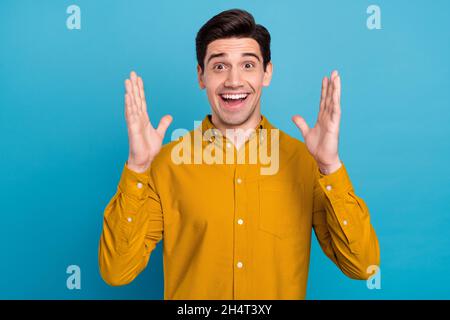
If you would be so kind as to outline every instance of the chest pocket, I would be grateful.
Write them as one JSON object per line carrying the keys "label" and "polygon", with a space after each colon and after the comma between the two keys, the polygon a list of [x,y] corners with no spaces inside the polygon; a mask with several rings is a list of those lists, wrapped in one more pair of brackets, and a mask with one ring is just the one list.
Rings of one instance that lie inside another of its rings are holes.
{"label": "chest pocket", "polygon": [[270,179],[264,179],[259,181],[259,229],[272,235],[282,239],[292,236],[297,231],[298,233],[300,229],[302,210],[303,184],[296,182]]}

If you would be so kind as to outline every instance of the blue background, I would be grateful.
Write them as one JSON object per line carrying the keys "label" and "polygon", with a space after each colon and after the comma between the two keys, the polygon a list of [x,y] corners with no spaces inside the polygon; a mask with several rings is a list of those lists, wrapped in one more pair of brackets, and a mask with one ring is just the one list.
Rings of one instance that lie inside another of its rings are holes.
{"label": "blue background", "polygon": [[[365,282],[348,279],[324,256],[314,239],[307,295],[307,299],[383,299],[450,298],[450,201],[449,90],[450,86],[449,59],[450,1],[292,1],[105,1],[0,1],[0,213],[0,298],[79,299],[163,299],[162,242],[157,246],[145,271],[131,285],[113,288],[103,282],[98,272],[97,253],[104,208],[115,192],[128,151],[128,145],[123,100],[123,82],[131,69],[141,73],[146,85],[150,116],[155,123],[167,112],[175,118],[165,142],[174,128],[193,129],[193,120],[201,120],[210,109],[204,92],[197,85],[194,38],[201,25],[220,11],[236,7],[248,10],[272,33],[273,83],[263,93],[262,112],[279,128],[302,140],[301,135],[290,119],[295,112],[303,115],[310,125],[314,124],[318,110],[321,78],[335,68],[340,71],[343,84],[340,154],[347,167],[356,191],[368,204],[381,247],[381,290],[368,290]],[[382,30],[368,30],[366,8],[371,4],[380,5]],[[66,268],[73,263],[81,267],[81,290],[68,290]],[[71,3],[81,7],[81,30],[68,30],[66,9]]]}

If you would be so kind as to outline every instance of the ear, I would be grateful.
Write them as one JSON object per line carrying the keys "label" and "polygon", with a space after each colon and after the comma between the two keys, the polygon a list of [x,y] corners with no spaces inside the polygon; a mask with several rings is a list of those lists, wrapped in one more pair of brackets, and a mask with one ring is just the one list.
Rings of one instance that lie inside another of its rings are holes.
{"label": "ear", "polygon": [[203,72],[200,66],[200,65],[197,64],[197,72],[198,80],[200,88],[201,89],[205,89],[206,86],[205,85],[203,79]]}
{"label": "ear", "polygon": [[263,86],[269,86],[269,85],[271,81],[273,69],[273,66],[271,61],[269,61],[266,67],[266,69],[264,73],[263,84]]}

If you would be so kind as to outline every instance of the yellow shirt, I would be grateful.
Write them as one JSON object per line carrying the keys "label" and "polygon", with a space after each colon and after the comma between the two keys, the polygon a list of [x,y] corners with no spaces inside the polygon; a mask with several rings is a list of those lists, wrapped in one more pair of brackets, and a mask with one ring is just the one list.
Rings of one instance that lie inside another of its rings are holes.
{"label": "yellow shirt", "polygon": [[[103,227],[99,245],[99,264],[101,276],[109,284],[115,286],[128,284],[147,266],[152,251],[158,242],[163,239],[164,299],[305,299],[312,232],[313,230],[325,254],[351,279],[368,279],[367,267],[379,264],[379,246],[375,232],[370,222],[369,211],[363,200],[356,196],[344,164],[337,171],[327,175],[321,173],[304,143],[279,130],[279,140],[272,140],[271,133],[274,128],[264,116],[255,131],[239,150],[215,129],[208,114],[199,127],[189,132],[183,139],[165,145],[145,173],[133,172],[125,163],[117,191],[105,209]],[[174,154],[181,154],[192,160],[213,145],[221,150],[234,150],[234,159],[248,160],[229,163],[179,163],[174,160]],[[261,167],[268,163],[258,159],[254,164],[249,159],[249,149],[253,142],[259,148],[277,146],[279,150],[279,170],[274,174],[262,174]],[[174,150],[181,145],[181,141],[191,141],[191,154]],[[199,143],[195,143],[195,134],[212,133]],[[267,129],[267,138],[260,134]]]}

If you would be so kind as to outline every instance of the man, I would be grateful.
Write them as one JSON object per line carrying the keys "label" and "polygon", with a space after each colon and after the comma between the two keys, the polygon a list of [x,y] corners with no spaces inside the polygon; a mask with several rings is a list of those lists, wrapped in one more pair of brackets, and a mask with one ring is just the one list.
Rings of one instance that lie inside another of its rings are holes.
{"label": "man", "polygon": [[[142,79],[134,71],[126,81],[125,108],[130,150],[116,193],[105,209],[103,230],[99,247],[99,264],[102,278],[112,286],[128,284],[145,268],[156,245],[163,237],[165,299],[305,299],[310,254],[311,234],[313,229],[325,254],[348,276],[355,279],[368,279],[367,267],[379,264],[379,247],[366,204],[355,194],[349,177],[338,153],[338,138],[340,118],[340,77],[336,70],[323,79],[318,120],[312,129],[299,115],[292,118],[304,137],[304,143],[278,130],[260,112],[261,89],[270,84],[272,73],[270,54],[270,35],[264,27],[257,24],[247,11],[229,10],[216,15],[199,30],[196,40],[198,81],[201,88],[206,90],[212,113],[205,117],[202,124],[179,140],[162,146],[163,137],[172,120],[171,115],[164,116],[155,129],[149,121]],[[253,144],[259,151],[269,148],[279,161],[276,170],[263,174],[264,161],[251,162],[250,148]],[[198,161],[194,153],[209,154],[213,145],[216,153],[232,151],[231,161],[226,163]],[[178,148],[187,142],[188,149]]]}

